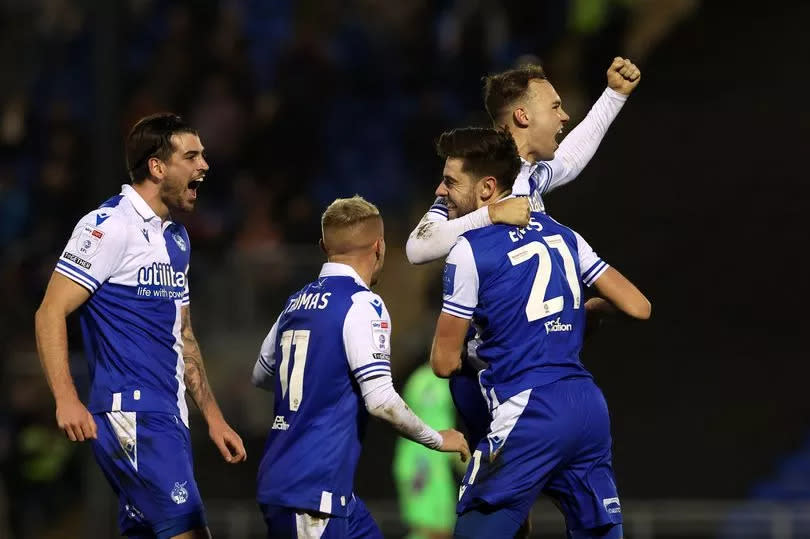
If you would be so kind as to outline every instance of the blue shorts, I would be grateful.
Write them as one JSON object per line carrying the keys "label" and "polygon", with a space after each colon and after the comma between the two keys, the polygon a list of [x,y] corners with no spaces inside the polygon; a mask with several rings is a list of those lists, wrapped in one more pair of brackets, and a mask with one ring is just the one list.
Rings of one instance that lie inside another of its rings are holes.
{"label": "blue shorts", "polygon": [[478,380],[478,375],[468,362],[464,361],[460,372],[452,376],[449,381],[450,392],[455,406],[467,430],[468,439],[471,444],[476,444],[485,437],[489,428],[492,418]]}
{"label": "blue shorts", "polygon": [[489,433],[477,446],[462,484],[457,511],[460,515],[472,509],[483,511],[505,510],[515,523],[515,531],[526,519],[533,504],[541,493],[549,495],[563,511],[569,532],[613,525],[623,522],[612,466],[610,424],[607,406],[601,391],[589,377],[565,379],[521,392],[495,408]]}
{"label": "blue shorts", "polygon": [[336,517],[326,514],[267,504],[259,504],[268,530],[267,539],[297,539],[301,537],[318,537],[322,539],[383,539],[383,535],[360,498],[354,496],[349,503],[349,514],[345,517]]}
{"label": "blue shorts", "polygon": [[167,538],[191,530],[207,527],[203,506],[193,473],[190,436],[188,428],[172,414],[152,412],[117,412],[93,414],[98,428],[98,439],[91,442],[95,458],[119,499],[119,526],[124,536]]}

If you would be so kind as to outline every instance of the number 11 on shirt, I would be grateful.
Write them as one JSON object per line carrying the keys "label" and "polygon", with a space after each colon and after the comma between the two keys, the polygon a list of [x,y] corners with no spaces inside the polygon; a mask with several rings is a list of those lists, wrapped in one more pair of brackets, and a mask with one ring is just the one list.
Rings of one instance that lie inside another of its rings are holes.
{"label": "number 11 on shirt", "polygon": [[[282,353],[282,360],[279,367],[279,374],[282,394],[282,398],[286,397],[289,387],[289,411],[297,411],[302,401],[304,370],[306,364],[308,347],[310,336],[310,330],[288,330],[283,332],[280,341]],[[293,345],[295,347],[294,356],[294,362],[292,372],[288,379],[289,362]]]}

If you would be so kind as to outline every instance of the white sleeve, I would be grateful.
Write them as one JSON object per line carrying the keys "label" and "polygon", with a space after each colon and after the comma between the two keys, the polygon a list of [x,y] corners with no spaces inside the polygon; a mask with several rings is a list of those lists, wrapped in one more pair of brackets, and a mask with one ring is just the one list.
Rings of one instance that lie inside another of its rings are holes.
{"label": "white sleeve", "polygon": [[110,209],[102,208],[86,215],[78,222],[57,263],[55,271],[69,278],[86,289],[92,294],[106,281],[121,262],[126,245],[126,223],[117,215],[110,215]]}
{"label": "white sleeve", "polygon": [[353,303],[347,313],[343,327],[343,341],[350,371],[360,387],[363,397],[387,379],[390,384],[391,376],[390,355],[391,321],[385,306],[380,297],[369,291],[361,291],[352,296]]}
{"label": "white sleeve", "polygon": [[464,319],[471,319],[478,302],[479,279],[475,260],[470,243],[466,238],[461,237],[453,247],[447,259],[443,276],[443,299],[442,312]]}
{"label": "white sleeve", "polygon": [[593,285],[598,278],[608,269],[609,265],[600,258],[582,236],[574,231],[577,242],[577,247],[581,276],[580,276],[582,283],[589,287]]}
{"label": "white sleeve", "polygon": [[461,217],[448,220],[447,209],[442,198],[438,198],[411,233],[406,244],[406,255],[411,264],[422,264],[445,257],[450,251],[458,237],[465,232],[492,224],[487,206],[483,207]]}
{"label": "white sleeve", "polygon": [[277,339],[278,325],[278,318],[265,338],[261,346],[258,358],[254,366],[252,376],[252,382],[254,386],[269,390],[273,390],[273,381],[275,374],[276,364],[275,351]]}
{"label": "white sleeve", "polygon": [[573,180],[578,176],[594,155],[607,130],[622,108],[628,97],[607,87],[600,97],[594,104],[588,114],[564,139],[557,150],[553,160],[542,163],[549,168],[548,178],[541,186],[541,193],[544,194]]}
{"label": "white sleeve", "polygon": [[352,295],[353,304],[347,313],[343,328],[343,340],[349,367],[360,388],[367,410],[373,415],[389,422],[402,434],[410,439],[437,450],[442,445],[442,438],[436,431],[427,425],[410,410],[393,388],[390,364],[390,346],[391,326],[390,317],[380,297],[366,290]]}

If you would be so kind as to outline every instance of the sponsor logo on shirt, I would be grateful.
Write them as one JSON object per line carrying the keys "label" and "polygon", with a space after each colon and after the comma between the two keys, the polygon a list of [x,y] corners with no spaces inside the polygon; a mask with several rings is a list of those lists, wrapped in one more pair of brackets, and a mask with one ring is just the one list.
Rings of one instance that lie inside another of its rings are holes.
{"label": "sponsor logo on shirt", "polygon": [[443,278],[443,296],[452,296],[454,292],[454,284],[456,268],[456,264],[446,264],[444,269]]}
{"label": "sponsor logo on shirt", "polygon": [[390,354],[390,331],[391,333],[390,323],[386,320],[371,320],[372,336],[375,347],[381,352],[386,354]]}
{"label": "sponsor logo on shirt", "polygon": [[90,262],[86,261],[71,253],[67,251],[65,251],[62,257],[86,269],[90,269],[92,265]]}
{"label": "sponsor logo on shirt", "polygon": [[185,272],[175,271],[171,264],[165,263],[154,263],[149,266],[141,267],[138,272],[138,285],[137,295],[149,297],[176,299],[181,299],[184,293],[184,289],[186,284],[186,277]]}
{"label": "sponsor logo on shirt", "polygon": [[75,250],[82,256],[89,258],[95,255],[101,243],[104,233],[102,231],[90,226],[84,226],[82,230],[76,239],[75,244]]}
{"label": "sponsor logo on shirt", "polygon": [[286,421],[284,417],[280,415],[277,415],[270,430],[281,430],[285,431],[289,429],[289,425]]}
{"label": "sponsor logo on shirt", "polygon": [[567,332],[573,330],[573,325],[569,323],[561,323],[559,316],[556,320],[551,320],[544,323],[547,334],[554,332]]}

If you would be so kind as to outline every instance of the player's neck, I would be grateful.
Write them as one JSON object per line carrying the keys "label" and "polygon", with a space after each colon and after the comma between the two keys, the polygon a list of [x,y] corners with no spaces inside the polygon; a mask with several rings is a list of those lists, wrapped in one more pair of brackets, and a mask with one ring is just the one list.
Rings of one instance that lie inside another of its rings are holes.
{"label": "player's neck", "polygon": [[523,138],[519,133],[518,136],[514,136],[514,131],[513,133],[513,137],[515,141],[518,151],[519,156],[526,161],[533,163],[537,160],[537,156],[531,149],[531,147],[527,138]]}
{"label": "player's neck", "polygon": [[339,263],[347,265],[353,268],[363,281],[369,289],[370,289],[374,266],[374,261],[364,257],[348,255],[335,255],[329,257],[327,261],[334,263]]}
{"label": "player's neck", "polygon": [[166,220],[170,214],[169,209],[165,203],[161,200],[159,189],[154,186],[147,181],[141,183],[132,185],[133,188],[161,220]]}

